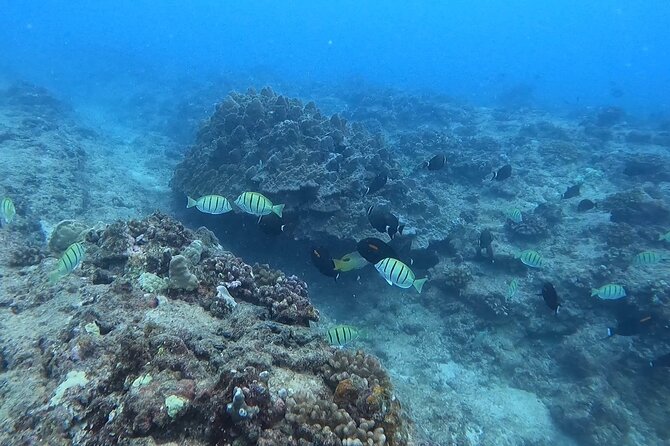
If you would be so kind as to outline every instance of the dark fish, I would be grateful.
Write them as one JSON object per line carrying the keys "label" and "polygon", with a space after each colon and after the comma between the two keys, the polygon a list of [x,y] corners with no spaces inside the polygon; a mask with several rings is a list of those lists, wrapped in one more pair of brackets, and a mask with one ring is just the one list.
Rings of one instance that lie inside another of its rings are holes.
{"label": "dark fish", "polygon": [[661,356],[649,362],[650,366],[651,367],[670,367],[670,353]]}
{"label": "dark fish", "polygon": [[398,259],[398,256],[393,248],[383,241],[377,238],[365,238],[357,243],[357,250],[361,256],[374,265],[385,258],[394,258]]}
{"label": "dark fish", "polygon": [[374,178],[367,188],[364,196],[374,193],[382,189],[386,183],[388,178],[386,172],[381,172]]}
{"label": "dark fish", "polygon": [[511,177],[512,171],[512,167],[510,164],[506,164],[493,173],[493,175],[491,179],[492,180],[502,181]]}
{"label": "dark fish", "polygon": [[262,232],[266,234],[275,236],[281,234],[283,231],[285,226],[283,218],[278,216],[274,213],[270,213],[261,217],[259,221],[258,225]]}
{"label": "dark fish", "polygon": [[584,199],[579,202],[579,203],[577,207],[577,211],[580,212],[585,212],[592,209],[596,207],[596,203],[588,199]]}
{"label": "dark fish", "polygon": [[541,294],[547,306],[557,315],[561,306],[559,300],[557,293],[553,285],[549,282],[544,282],[542,289]]}
{"label": "dark fish", "polygon": [[410,262],[410,266],[414,269],[421,269],[425,270],[429,269],[433,267],[439,263],[439,258],[436,252],[429,249],[415,249],[409,251]]}
{"label": "dark fish", "polygon": [[333,261],[332,257],[327,249],[323,247],[317,247],[312,249],[311,254],[312,262],[317,269],[323,274],[329,277],[332,277],[336,279],[339,277],[339,271],[335,271],[335,265]]}
{"label": "dark fish", "polygon": [[429,170],[434,171],[442,169],[446,164],[447,159],[445,154],[441,154],[433,156],[429,161],[424,163],[424,167]]}
{"label": "dark fish", "polygon": [[402,234],[405,225],[400,225],[398,217],[393,214],[385,208],[373,205],[367,209],[368,219],[373,228],[375,228],[378,232],[387,233],[392,238],[397,234]]}
{"label": "dark fish", "polygon": [[580,194],[580,190],[581,184],[579,184],[568,187],[566,191],[563,193],[562,198],[567,199],[579,196]]}
{"label": "dark fish", "polygon": [[492,243],[493,239],[492,233],[489,229],[485,229],[480,232],[479,243],[479,247],[478,254],[481,255],[483,249],[486,251],[486,255],[489,259],[493,260],[493,251],[491,243]]}
{"label": "dark fish", "polygon": [[637,335],[650,328],[653,322],[652,315],[647,314],[643,315],[628,316],[618,320],[616,327],[609,327],[607,330],[608,338],[615,335],[624,336],[632,336]]}

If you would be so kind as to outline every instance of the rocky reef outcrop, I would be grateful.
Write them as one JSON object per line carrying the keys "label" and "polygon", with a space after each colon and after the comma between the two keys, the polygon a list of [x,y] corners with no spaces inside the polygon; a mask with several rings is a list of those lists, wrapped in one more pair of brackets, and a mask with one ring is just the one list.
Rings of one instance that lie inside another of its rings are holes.
{"label": "rocky reef outcrop", "polygon": [[[148,445],[152,444],[227,445],[413,445],[410,423],[394,395],[391,380],[377,359],[363,352],[332,351],[318,331],[307,327],[320,316],[311,303],[305,282],[264,265],[250,265],[222,248],[210,231],[202,228],[193,232],[171,218],[158,213],[141,220],[124,221],[91,229],[85,234],[86,256],[81,268],[51,285],[45,279],[53,265],[51,259],[39,261],[36,266],[14,267],[3,278],[3,311],[7,311],[0,342],[4,422],[0,434],[2,444],[37,444],[44,438],[52,445]],[[26,384],[35,388],[29,399],[23,395]],[[11,250],[20,249],[19,241],[9,241]]]}
{"label": "rocky reef outcrop", "polygon": [[[356,239],[376,233],[365,222],[367,208],[374,203],[393,203],[393,211],[403,216],[409,227],[419,228],[420,245],[426,246],[431,240],[443,240],[453,226],[452,208],[436,206],[432,189],[408,178],[403,166],[395,161],[391,150],[380,133],[370,133],[362,124],[351,123],[337,114],[325,117],[312,101],[305,104],[300,100],[278,95],[267,87],[258,92],[251,90],[245,94],[233,93],[218,105],[215,112],[199,131],[195,144],[175,170],[171,183],[173,190],[180,194],[195,196],[218,193],[234,199],[240,193],[248,190],[261,192],[277,203],[284,203],[286,216],[298,216],[299,222],[292,233],[296,239],[313,240],[327,238]],[[386,172],[389,180],[382,190],[371,196],[364,196],[367,184],[380,172]]]}

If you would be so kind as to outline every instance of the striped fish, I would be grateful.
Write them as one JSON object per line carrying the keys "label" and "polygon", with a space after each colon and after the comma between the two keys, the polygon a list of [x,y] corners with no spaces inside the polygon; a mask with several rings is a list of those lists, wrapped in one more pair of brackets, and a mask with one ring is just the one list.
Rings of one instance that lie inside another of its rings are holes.
{"label": "striped fish", "polygon": [[360,333],[356,328],[346,325],[338,325],[327,330],[326,335],[328,341],[330,345],[335,346],[343,347],[348,343],[360,337]]}
{"label": "striped fish", "polygon": [[664,256],[657,252],[653,251],[643,251],[635,256],[633,259],[633,266],[641,266],[652,265],[657,264],[663,261],[668,260]]}
{"label": "striped fish", "polygon": [[234,201],[244,212],[261,217],[262,216],[275,212],[274,213],[281,217],[284,204],[273,205],[273,203],[265,196],[257,192],[244,192]]}
{"label": "striped fish", "polygon": [[9,198],[5,196],[0,203],[0,217],[5,224],[10,224],[14,218],[16,214],[16,210],[13,201]]}
{"label": "striped fish", "polygon": [[521,260],[522,263],[530,267],[536,268],[540,268],[543,266],[544,262],[540,254],[533,250],[524,250],[517,255],[516,258]]}
{"label": "striped fish", "polygon": [[390,258],[385,258],[378,262],[375,267],[389,285],[395,285],[401,288],[409,288],[413,286],[420,294],[423,286],[428,278],[416,279],[414,274],[410,268],[398,259]]}
{"label": "striped fish", "polygon": [[506,217],[513,222],[518,224],[522,222],[523,221],[522,214],[520,210],[516,208],[511,208],[513,209],[509,209],[506,213]]}
{"label": "striped fish", "polygon": [[518,286],[519,286],[517,279],[512,279],[508,285],[507,294],[507,298],[510,299],[514,298],[518,290]]}
{"label": "striped fish", "polygon": [[623,286],[616,284],[607,284],[596,289],[592,289],[591,296],[596,296],[602,299],[609,300],[614,300],[622,298],[626,296],[626,292]]}
{"label": "striped fish", "polygon": [[49,275],[49,280],[53,283],[72,272],[81,262],[83,260],[85,253],[85,249],[82,243],[77,242],[69,246],[58,261],[56,269]]}
{"label": "striped fish", "polygon": [[188,198],[187,208],[195,207],[203,213],[214,214],[222,214],[231,211],[232,208],[227,198],[219,195],[206,195],[195,200],[189,197]]}

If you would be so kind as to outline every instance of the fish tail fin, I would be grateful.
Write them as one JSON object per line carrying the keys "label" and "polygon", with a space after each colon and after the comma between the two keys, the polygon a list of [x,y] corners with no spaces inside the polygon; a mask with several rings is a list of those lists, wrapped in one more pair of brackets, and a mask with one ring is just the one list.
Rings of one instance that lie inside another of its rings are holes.
{"label": "fish tail fin", "polygon": [[608,327],[607,330],[607,338],[614,336],[614,329],[610,327]]}
{"label": "fish tail fin", "polygon": [[191,198],[192,197],[187,197],[187,208],[191,208],[196,206],[197,205],[197,201]]}
{"label": "fish tail fin", "polygon": [[61,274],[59,270],[54,270],[56,271],[51,272],[48,277],[49,282],[52,284],[56,283],[61,277]]}
{"label": "fish tail fin", "polygon": [[404,223],[403,225],[399,225],[398,228],[398,233],[402,235],[403,231],[405,227]]}
{"label": "fish tail fin", "polygon": [[649,365],[652,369],[654,367],[654,363],[653,361],[649,361]]}
{"label": "fish tail fin", "polygon": [[284,208],[285,205],[283,204],[280,204],[272,206],[272,211],[280,217],[282,217],[282,212]]}
{"label": "fish tail fin", "polygon": [[282,224],[280,228],[280,231],[283,232],[285,228],[285,224]]}
{"label": "fish tail fin", "polygon": [[424,285],[428,279],[426,278],[421,278],[423,279],[414,280],[413,285],[416,290],[417,290],[420,294]]}
{"label": "fish tail fin", "polygon": [[561,306],[559,305],[558,305],[555,311],[555,316],[558,316]]}
{"label": "fish tail fin", "polygon": [[599,291],[598,289],[593,288],[591,291],[591,297],[596,296],[597,296],[597,295]]}

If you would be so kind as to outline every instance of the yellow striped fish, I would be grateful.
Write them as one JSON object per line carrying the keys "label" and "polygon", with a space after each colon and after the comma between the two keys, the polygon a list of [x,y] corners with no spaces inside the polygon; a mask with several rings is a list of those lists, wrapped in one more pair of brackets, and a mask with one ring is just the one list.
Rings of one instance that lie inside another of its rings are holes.
{"label": "yellow striped fish", "polygon": [[82,243],[77,242],[69,246],[58,261],[56,269],[49,275],[49,280],[53,283],[72,272],[81,262],[83,260],[85,253],[85,249]]}
{"label": "yellow striped fish", "polygon": [[508,285],[507,296],[507,298],[511,299],[514,298],[518,290],[518,286],[519,286],[517,279],[512,279]]}
{"label": "yellow striped fish", "polygon": [[540,268],[543,266],[544,262],[540,254],[533,250],[524,250],[519,253],[516,258],[521,260],[522,263],[530,267],[536,268]]}
{"label": "yellow striped fish", "polygon": [[284,207],[284,204],[273,205],[273,203],[265,196],[257,192],[244,192],[234,201],[244,212],[261,217],[261,216],[269,214],[273,212],[282,218],[282,211]]}
{"label": "yellow striped fish", "polygon": [[626,292],[623,286],[617,284],[613,284],[609,283],[596,289],[592,289],[591,296],[596,296],[602,299],[609,300],[614,300],[622,298],[626,296]]}
{"label": "yellow striped fish", "polygon": [[392,258],[385,258],[378,262],[375,267],[389,285],[395,285],[401,288],[409,288],[413,286],[420,294],[423,286],[428,278],[416,279],[414,274],[409,267],[399,260]]}
{"label": "yellow striped fish", "polygon": [[348,343],[359,338],[360,332],[356,328],[346,325],[338,325],[327,330],[326,335],[328,341],[330,345],[335,346],[343,347]]}
{"label": "yellow striped fish", "polygon": [[13,201],[9,198],[5,196],[0,203],[0,217],[5,224],[10,224],[13,220],[16,214],[16,210]]}
{"label": "yellow striped fish", "polygon": [[203,213],[214,214],[222,214],[231,211],[232,208],[227,198],[219,195],[206,195],[195,200],[190,197],[186,197],[188,198],[187,208],[195,207]]}
{"label": "yellow striped fish", "polygon": [[523,221],[522,214],[520,210],[516,208],[511,208],[513,209],[509,209],[506,213],[506,217],[513,222],[518,224],[522,222]]}
{"label": "yellow striped fish", "polygon": [[633,266],[643,266],[656,264],[661,262],[667,260],[663,255],[657,252],[653,251],[643,251],[635,256],[633,259]]}

